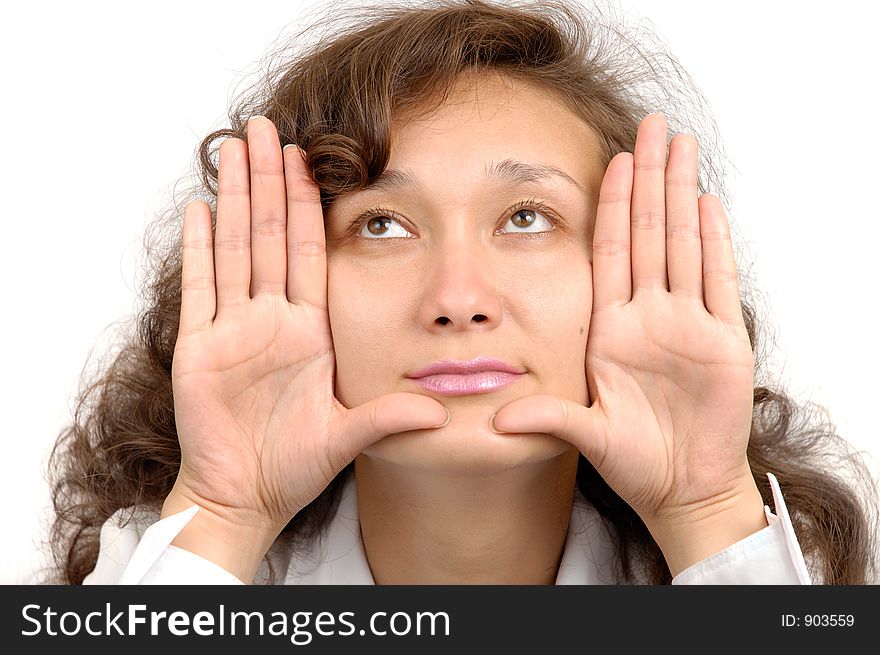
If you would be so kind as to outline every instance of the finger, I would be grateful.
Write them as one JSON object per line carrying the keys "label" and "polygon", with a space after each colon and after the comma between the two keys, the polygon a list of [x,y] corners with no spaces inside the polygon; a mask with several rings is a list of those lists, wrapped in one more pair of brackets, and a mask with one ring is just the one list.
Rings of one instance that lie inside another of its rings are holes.
{"label": "finger", "polygon": [[518,433],[538,433],[549,434],[574,445],[598,470],[602,465],[607,452],[607,433],[596,417],[596,411],[569,400],[551,395],[541,394],[518,399],[506,405],[495,414],[490,425],[496,432],[513,434]]}
{"label": "finger", "polygon": [[666,139],[667,129],[665,117],[661,114],[650,114],[644,118],[640,124],[634,150],[634,170],[632,208],[632,262],[633,292],[635,296],[639,288],[655,288],[668,290],[666,263],[666,218],[664,182],[666,162]]}
{"label": "finger", "polygon": [[228,137],[221,145],[218,178],[217,214],[215,244],[215,257],[218,316],[222,314],[223,309],[248,301],[251,271],[250,236],[250,191],[248,175],[247,147],[243,140]]}
{"label": "finger", "polygon": [[744,322],[740,300],[736,264],[730,234],[729,224],[719,198],[712,194],[703,194],[698,201],[703,260],[702,269],[705,307],[710,313],[731,325],[740,325]]}
{"label": "finger", "polygon": [[261,292],[285,294],[287,275],[286,231],[287,215],[284,170],[277,130],[270,120],[260,115],[249,118],[247,130],[250,171],[251,209],[251,278],[250,293],[252,298]]}
{"label": "finger", "polygon": [[288,268],[287,293],[289,302],[300,300],[323,309],[327,308],[327,268],[324,224],[319,189],[310,179],[306,170],[303,151],[295,145],[284,146],[283,153],[287,194],[287,214],[288,218],[287,245]]}
{"label": "finger", "polygon": [[210,207],[202,201],[195,201],[188,204],[185,210],[182,240],[182,265],[181,302],[179,334],[185,335],[197,332],[211,326],[216,309],[215,283],[211,217]]}
{"label": "finger", "polygon": [[384,395],[345,411],[342,415],[340,424],[331,444],[336,450],[335,456],[343,466],[371,444],[391,434],[422,429],[433,429],[445,426],[449,422],[451,415],[446,407],[430,397],[418,394],[400,392]]}
{"label": "finger", "polygon": [[703,301],[702,277],[702,251],[698,205],[697,172],[698,143],[691,135],[679,134],[672,139],[666,173],[666,240],[669,289],[671,293],[694,298]]}
{"label": "finger", "polygon": [[633,174],[633,160],[631,152],[617,153],[608,166],[600,190],[593,240],[593,300],[594,312],[606,306],[628,303],[632,297],[630,228],[630,208]]}

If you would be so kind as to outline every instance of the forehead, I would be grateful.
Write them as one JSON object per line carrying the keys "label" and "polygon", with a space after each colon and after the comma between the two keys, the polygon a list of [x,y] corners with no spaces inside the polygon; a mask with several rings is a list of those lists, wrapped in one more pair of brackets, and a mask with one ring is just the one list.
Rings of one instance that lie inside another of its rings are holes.
{"label": "forehead", "polygon": [[392,158],[414,156],[430,141],[435,148],[438,141],[451,140],[461,154],[477,154],[480,149],[497,151],[495,159],[513,158],[522,159],[516,155],[526,150],[535,155],[544,154],[556,160],[547,164],[566,163],[569,173],[583,179],[592,175],[597,167],[604,167],[600,152],[598,135],[584,120],[567,107],[555,91],[526,81],[498,74],[473,73],[460,76],[443,103],[424,115],[415,112],[399,113],[391,123]]}

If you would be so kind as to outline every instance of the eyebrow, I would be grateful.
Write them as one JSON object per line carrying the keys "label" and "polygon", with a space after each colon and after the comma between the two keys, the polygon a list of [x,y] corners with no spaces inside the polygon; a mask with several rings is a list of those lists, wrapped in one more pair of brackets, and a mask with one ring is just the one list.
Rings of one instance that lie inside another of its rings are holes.
{"label": "eyebrow", "polygon": [[[582,192],[587,193],[582,185],[562,170],[549,164],[533,164],[508,158],[497,162],[489,162],[484,169],[484,176],[489,179],[493,179],[512,184],[523,184],[555,178],[561,179],[574,186]],[[420,185],[416,176],[410,169],[397,170],[393,169],[385,169],[375,181],[363,188],[360,192],[375,191],[391,191]]]}

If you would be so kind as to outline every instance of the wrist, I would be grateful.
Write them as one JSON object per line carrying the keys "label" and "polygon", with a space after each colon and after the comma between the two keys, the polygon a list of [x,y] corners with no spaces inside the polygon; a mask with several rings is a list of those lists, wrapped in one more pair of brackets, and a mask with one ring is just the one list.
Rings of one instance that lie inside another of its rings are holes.
{"label": "wrist", "polygon": [[673,524],[666,524],[649,529],[664,555],[672,576],[676,576],[689,567],[723,550],[768,526],[763,502],[754,480],[750,478],[750,483],[735,501],[728,501],[713,511],[703,511],[698,514],[678,520]]}
{"label": "wrist", "polygon": [[163,504],[161,519],[196,505],[200,509],[176,536],[170,544],[205,558],[229,572],[245,583],[251,582],[263,558],[280,531],[252,520],[243,520],[219,514],[204,503],[196,501],[173,490]]}

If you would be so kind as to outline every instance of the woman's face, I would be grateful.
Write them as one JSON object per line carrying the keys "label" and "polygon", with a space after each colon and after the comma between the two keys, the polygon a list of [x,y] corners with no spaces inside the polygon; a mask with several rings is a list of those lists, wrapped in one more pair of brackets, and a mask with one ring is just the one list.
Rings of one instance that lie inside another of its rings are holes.
{"label": "woman's face", "polygon": [[[452,419],[444,428],[400,433],[373,444],[363,454],[411,467],[465,471],[499,470],[558,456],[573,446],[547,435],[504,437],[490,431],[489,416],[511,401],[532,394],[554,394],[586,405],[585,351],[592,306],[591,236],[603,172],[594,132],[540,89],[515,81],[483,77],[476,89],[464,77],[445,105],[429,118],[395,123],[392,130],[392,151],[388,169],[407,173],[388,178],[396,184],[340,196],[326,212],[329,314],[337,364],[335,390],[340,403],[350,408],[387,393],[406,392],[429,395],[450,408]],[[409,376],[440,360],[468,361],[477,358],[501,360],[521,374],[424,378],[422,383]],[[559,169],[564,175],[526,175],[526,166]],[[378,208],[372,217],[354,225],[363,212]]]}

